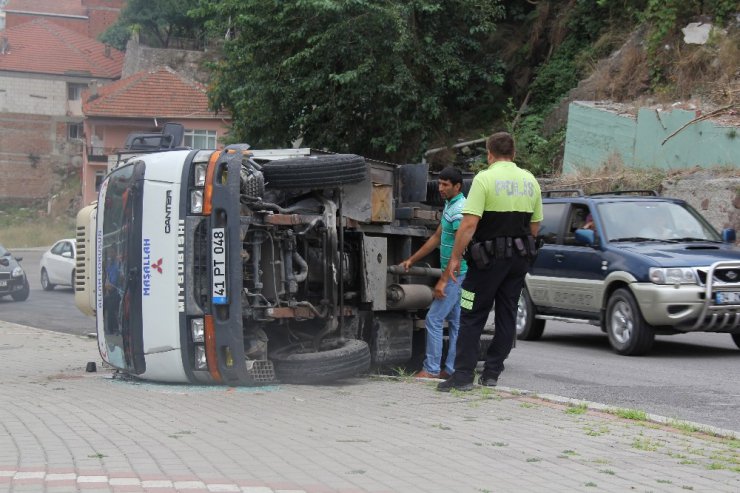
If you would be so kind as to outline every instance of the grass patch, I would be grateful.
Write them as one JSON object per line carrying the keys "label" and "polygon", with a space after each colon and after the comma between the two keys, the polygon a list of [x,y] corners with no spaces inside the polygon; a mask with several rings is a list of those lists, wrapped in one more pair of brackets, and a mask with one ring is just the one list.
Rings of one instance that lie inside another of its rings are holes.
{"label": "grass patch", "polygon": [[609,469],[603,469],[598,471],[601,473],[610,475],[614,475],[617,474],[613,471]]}
{"label": "grass patch", "polygon": [[588,408],[587,404],[583,403],[584,404],[572,405],[571,405],[567,408],[563,411],[567,414],[578,415],[584,414],[587,412]]}
{"label": "grass patch", "polygon": [[647,438],[641,438],[637,437],[639,438],[635,438],[632,444],[632,447],[639,450],[648,451],[657,451],[659,447],[658,443]]}
{"label": "grass patch", "polygon": [[600,426],[597,430],[597,428],[590,427],[586,427],[585,430],[586,435],[591,436],[600,436],[606,434],[610,432],[609,428],[605,426]]}
{"label": "grass patch", "polygon": [[640,410],[630,409],[616,409],[610,410],[608,412],[622,418],[637,421],[647,421],[648,417],[646,412]]}
{"label": "grass patch", "polygon": [[50,217],[40,211],[20,208],[0,211],[0,243],[9,250],[28,247],[40,247],[49,246],[61,238],[75,238],[75,219],[64,217]]}

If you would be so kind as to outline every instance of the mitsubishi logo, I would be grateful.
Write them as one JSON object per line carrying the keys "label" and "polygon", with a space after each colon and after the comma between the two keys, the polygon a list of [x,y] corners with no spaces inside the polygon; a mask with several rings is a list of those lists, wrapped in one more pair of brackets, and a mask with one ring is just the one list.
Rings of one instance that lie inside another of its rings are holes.
{"label": "mitsubishi logo", "polygon": [[156,262],[151,264],[151,267],[156,270],[161,274],[163,272],[162,267],[163,259],[161,258]]}

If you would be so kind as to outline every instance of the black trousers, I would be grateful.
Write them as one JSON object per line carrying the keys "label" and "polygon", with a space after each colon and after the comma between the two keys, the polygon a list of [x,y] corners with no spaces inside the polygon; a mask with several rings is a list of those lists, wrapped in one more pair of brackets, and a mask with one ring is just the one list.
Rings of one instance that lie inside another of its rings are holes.
{"label": "black trousers", "polygon": [[525,277],[530,265],[529,258],[515,255],[510,258],[494,259],[488,269],[478,269],[471,261],[462,287],[460,325],[456,348],[455,377],[457,381],[463,383],[472,382],[474,378],[474,371],[478,361],[480,338],[489,314],[495,300],[495,334],[488,350],[484,370],[485,376],[496,377],[504,370],[504,361],[508,356],[512,348],[516,334],[516,318],[518,302]]}

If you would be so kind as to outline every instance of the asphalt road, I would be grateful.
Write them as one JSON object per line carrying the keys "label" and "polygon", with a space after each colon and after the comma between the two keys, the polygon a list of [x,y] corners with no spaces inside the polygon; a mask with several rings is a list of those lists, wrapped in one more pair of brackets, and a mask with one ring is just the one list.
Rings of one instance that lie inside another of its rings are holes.
{"label": "asphalt road", "polygon": [[[674,418],[740,431],[740,351],[729,335],[701,333],[658,337],[650,355],[639,357],[619,356],[610,349],[606,336],[595,326],[548,321],[542,339],[538,341],[519,341],[506,363],[507,368],[500,380],[501,385],[639,410]],[[72,288],[58,288],[46,293],[40,287],[38,266],[42,251],[15,250],[13,254],[24,258],[22,264],[31,282],[31,294],[26,302],[15,303],[9,298],[0,299],[0,319],[39,328],[75,334],[94,333],[94,320],[76,310]]]}

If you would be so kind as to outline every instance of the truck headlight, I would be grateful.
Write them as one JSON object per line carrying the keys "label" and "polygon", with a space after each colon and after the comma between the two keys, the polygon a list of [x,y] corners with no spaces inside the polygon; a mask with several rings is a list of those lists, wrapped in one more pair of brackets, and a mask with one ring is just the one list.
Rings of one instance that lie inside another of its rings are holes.
{"label": "truck headlight", "polygon": [[692,268],[659,268],[653,267],[649,269],[649,275],[650,281],[656,284],[697,284],[696,274]]}
{"label": "truck headlight", "polygon": [[194,365],[196,370],[207,370],[208,368],[205,347],[201,345],[196,345],[194,353]]}
{"label": "truck headlight", "polygon": [[191,193],[191,213],[197,214],[201,214],[203,211],[203,190],[193,190]]}
{"label": "truck headlight", "polygon": [[14,268],[12,272],[12,277],[21,277],[25,274],[20,266],[18,266]]}
{"label": "truck headlight", "polygon": [[191,319],[191,326],[192,340],[196,343],[200,343],[204,342],[204,320],[201,318]]}
{"label": "truck headlight", "polygon": [[197,187],[201,187],[205,186],[208,162],[200,162],[195,164],[194,173],[194,185]]}

